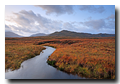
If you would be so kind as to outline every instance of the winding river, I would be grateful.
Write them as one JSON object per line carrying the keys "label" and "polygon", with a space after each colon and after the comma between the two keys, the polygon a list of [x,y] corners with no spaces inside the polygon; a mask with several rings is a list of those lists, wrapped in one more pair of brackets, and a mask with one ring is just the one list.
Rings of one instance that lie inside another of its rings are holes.
{"label": "winding river", "polygon": [[27,60],[22,63],[21,66],[18,70],[10,71],[10,70],[6,72],[5,73],[5,79],[85,79],[83,76],[83,78],[76,75],[68,74],[59,70],[58,70],[55,68],[47,64],[47,61],[46,63],[48,56],[50,56],[55,50],[56,49],[51,47],[45,46],[47,48],[41,52],[40,55],[37,56],[33,58]]}

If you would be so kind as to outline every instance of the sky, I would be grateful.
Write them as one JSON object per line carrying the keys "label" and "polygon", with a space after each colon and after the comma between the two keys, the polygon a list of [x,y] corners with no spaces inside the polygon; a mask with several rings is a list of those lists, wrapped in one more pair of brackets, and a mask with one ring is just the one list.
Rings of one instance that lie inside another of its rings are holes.
{"label": "sky", "polygon": [[29,36],[33,34],[39,33],[43,33],[48,34],[58,31],[66,30],[71,31],[82,33],[88,33],[95,34],[102,33],[115,34],[115,5],[5,5],[5,32],[6,32],[10,31],[22,36]]}

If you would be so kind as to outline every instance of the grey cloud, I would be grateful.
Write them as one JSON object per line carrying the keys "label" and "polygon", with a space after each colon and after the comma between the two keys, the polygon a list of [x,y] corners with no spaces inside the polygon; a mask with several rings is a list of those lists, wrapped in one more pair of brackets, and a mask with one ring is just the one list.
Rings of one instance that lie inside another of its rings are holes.
{"label": "grey cloud", "polygon": [[51,20],[41,16],[40,14],[36,14],[32,11],[30,11],[32,10],[28,11],[23,10],[18,13],[13,13],[18,16],[16,17],[18,18],[11,18],[19,24],[21,24],[25,26],[28,25],[32,25],[36,22],[39,23],[43,28],[45,25],[45,24],[49,23]]}
{"label": "grey cloud", "polygon": [[90,20],[93,18],[91,17],[86,18],[89,20]]}
{"label": "grey cloud", "polygon": [[[33,11],[27,11],[23,10],[21,11],[18,13],[17,13],[19,17],[24,17],[22,18],[16,18],[18,21],[17,22],[21,21],[22,19],[24,23],[28,24],[29,26],[30,24],[32,25],[36,22],[34,21],[38,22],[42,27],[46,26],[43,24],[51,22],[50,21],[50,19],[48,19],[44,17],[43,17],[39,14],[36,15],[36,13],[35,15]],[[18,23],[21,24],[23,25],[23,23]],[[23,19],[23,18],[24,18],[25,19]]]}
{"label": "grey cloud", "polygon": [[108,21],[106,24],[106,28],[115,29],[115,21]]}
{"label": "grey cloud", "polygon": [[[107,20],[106,22],[106,19],[101,19],[97,20],[90,20],[83,22],[79,22],[79,24],[87,27],[88,28],[92,28],[96,30],[100,30],[105,28],[106,29],[115,29],[115,21],[113,20]],[[112,18],[113,18],[113,17],[112,16]]]}
{"label": "grey cloud", "polygon": [[110,16],[106,18],[106,27],[111,29],[115,29],[115,16],[116,15],[112,14]]}
{"label": "grey cloud", "polygon": [[55,14],[59,15],[67,13],[68,14],[72,14],[73,12],[73,6],[71,5],[36,5],[34,6],[39,7],[43,9],[44,10],[46,10],[46,13],[47,15],[53,13],[57,13]]}
{"label": "grey cloud", "polygon": [[[14,17],[12,17],[8,18],[8,21],[15,22],[17,25],[18,26],[14,25],[5,25],[5,30],[9,30],[8,29],[18,33],[19,35],[26,34],[30,34],[28,35],[35,33],[45,33],[47,34],[52,33],[56,31],[64,30],[67,29],[65,30],[76,31],[80,31],[84,32],[91,31],[91,32],[93,31],[97,32],[95,31],[101,31],[106,28],[105,32],[107,30],[108,30],[112,32],[113,31],[115,27],[115,21],[113,20],[109,20],[105,21],[105,19],[95,20],[88,19],[90,20],[83,22],[65,22],[52,20],[44,17],[39,14],[36,14],[32,11],[27,11],[23,10],[17,13],[12,13],[16,16]],[[113,16],[108,17],[111,18],[113,18]],[[112,28],[112,31],[111,30]]]}
{"label": "grey cloud", "polygon": [[111,15],[105,19],[109,20],[115,20],[115,15],[113,14]]}
{"label": "grey cloud", "polygon": [[104,7],[103,6],[99,6],[97,9],[94,5],[80,5],[79,8],[81,11],[87,11],[91,13],[101,13],[105,11]]}
{"label": "grey cloud", "polygon": [[21,10],[19,13],[26,15],[24,16],[28,15],[28,17],[32,17],[32,18],[36,17],[36,13],[35,15],[34,12],[30,10],[31,11]]}
{"label": "grey cloud", "polygon": [[47,24],[52,22],[52,20],[50,19],[46,19],[48,18],[43,17],[39,14],[38,13],[38,18],[35,19],[40,23],[40,24],[46,26],[43,24]]}
{"label": "grey cloud", "polygon": [[24,25],[24,26],[30,23],[30,20],[25,17],[22,15],[18,13],[12,13],[17,16],[16,18],[12,18],[12,20],[15,20],[13,21],[22,26]]}
{"label": "grey cloud", "polygon": [[73,25],[68,22],[66,22],[63,24],[63,28],[70,30],[74,28]]}
{"label": "grey cloud", "polygon": [[94,28],[95,29],[99,29],[105,27],[105,21],[102,19],[98,20],[91,20],[84,22],[84,25],[88,27]]}
{"label": "grey cloud", "polygon": [[17,13],[12,13],[16,16],[15,17],[11,17],[10,16],[9,21],[14,22],[18,25],[17,26],[13,25],[9,25],[10,29],[11,27],[13,31],[16,31],[20,33],[24,32],[31,33],[50,33],[57,30],[60,30],[62,26],[62,21],[54,21],[50,19],[44,17],[39,14],[36,14],[32,11],[27,11],[23,10]]}
{"label": "grey cloud", "polygon": [[24,27],[25,28],[18,26],[20,27],[12,26],[14,25],[9,25],[15,33],[16,32],[18,31],[21,32],[25,31],[23,32],[29,32],[30,30]]}
{"label": "grey cloud", "polygon": [[77,22],[65,22],[64,24],[63,22],[62,29],[62,30],[75,31],[79,30],[80,25],[76,25],[79,23]]}

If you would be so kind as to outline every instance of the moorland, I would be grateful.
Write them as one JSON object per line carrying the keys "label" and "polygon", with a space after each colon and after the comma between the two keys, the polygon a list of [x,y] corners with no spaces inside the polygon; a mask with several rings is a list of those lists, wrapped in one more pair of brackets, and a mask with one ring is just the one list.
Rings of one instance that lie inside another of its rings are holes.
{"label": "moorland", "polygon": [[77,74],[79,76],[88,77],[86,78],[103,79],[115,79],[115,37],[92,37],[80,38],[76,37],[52,36],[39,36],[37,37],[28,37],[16,38],[18,37],[10,38],[6,37],[5,40],[5,70],[9,69],[13,70],[18,69],[20,68],[20,64],[24,61],[33,57],[39,54],[40,54],[41,51],[45,49],[44,46],[50,46],[56,48],[56,49],[47,60],[47,63],[52,66],[58,69],[67,73]]}

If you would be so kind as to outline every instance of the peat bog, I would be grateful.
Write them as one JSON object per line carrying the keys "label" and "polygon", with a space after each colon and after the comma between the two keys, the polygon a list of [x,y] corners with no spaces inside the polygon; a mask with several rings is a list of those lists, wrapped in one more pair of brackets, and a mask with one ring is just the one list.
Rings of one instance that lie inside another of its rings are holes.
{"label": "peat bog", "polygon": [[73,38],[59,37],[46,36],[43,36],[39,37],[32,37],[14,38],[5,38],[5,69],[10,69],[14,70],[19,68],[21,63],[25,60],[26,60],[35,56],[39,54],[44,49],[46,49],[42,46],[51,46],[55,48],[57,48],[56,49],[47,60],[47,62],[48,64],[53,66],[62,71],[64,71],[68,73],[77,74],[78,76],[82,76],[94,79],[115,79],[115,37],[111,37],[95,38]]}

